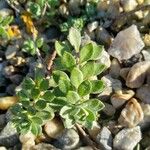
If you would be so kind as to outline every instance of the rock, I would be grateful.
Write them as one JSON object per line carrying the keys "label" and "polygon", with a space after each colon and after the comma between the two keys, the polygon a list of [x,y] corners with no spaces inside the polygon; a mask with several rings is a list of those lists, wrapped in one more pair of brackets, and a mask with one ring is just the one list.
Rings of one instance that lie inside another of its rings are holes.
{"label": "rock", "polygon": [[19,138],[16,130],[10,122],[9,122],[0,133],[0,146],[11,147],[19,143]]}
{"label": "rock", "polygon": [[6,1],[4,0],[0,0],[0,10],[4,8],[8,8],[9,7]]}
{"label": "rock", "polygon": [[123,90],[125,91],[121,91],[112,95],[111,98],[111,102],[114,108],[116,108],[116,109],[121,107],[124,103],[133,97],[135,93],[133,92],[135,91],[129,90]]}
{"label": "rock", "polygon": [[9,96],[5,97],[0,97],[0,110],[6,110],[13,105],[18,101],[18,97],[14,96]]}
{"label": "rock", "polygon": [[5,55],[6,59],[10,59],[14,57],[16,54],[19,48],[17,45],[10,45],[7,47],[7,51],[6,49]]}
{"label": "rock", "polygon": [[29,149],[32,150],[61,150],[56,148],[50,144],[43,143],[39,143],[39,144],[34,146]]}
{"label": "rock", "polygon": [[144,115],[143,111],[140,104],[138,102],[135,98],[132,98],[126,105],[126,106],[121,112],[121,114],[118,120],[119,124],[124,127],[134,127],[139,124],[139,123],[143,121]]}
{"label": "rock", "polygon": [[105,114],[109,116],[113,116],[115,114],[116,110],[113,106],[107,103],[104,103],[105,106],[103,110],[102,110]]}
{"label": "rock", "polygon": [[17,57],[13,57],[10,61],[10,65],[11,64],[14,66],[20,66],[20,67],[25,65],[26,62],[25,58],[19,56],[15,56]]}
{"label": "rock", "polygon": [[110,46],[110,45],[112,42],[113,38],[112,37],[106,29],[100,26],[99,26],[96,31],[96,41],[100,43],[101,44],[106,44],[104,45]]}
{"label": "rock", "polygon": [[6,115],[4,114],[0,114],[0,131],[6,124],[6,117],[5,119]]}
{"label": "rock", "polygon": [[94,122],[92,129],[88,129],[88,132],[90,136],[93,140],[96,140],[96,136],[97,136],[101,129],[100,125],[96,122]]}
{"label": "rock", "polygon": [[0,145],[0,150],[7,150],[6,147],[1,146],[3,147],[1,147]]}
{"label": "rock", "polygon": [[150,61],[150,50],[142,50],[142,53],[145,61]]}
{"label": "rock", "polygon": [[109,120],[106,127],[108,128],[113,135],[116,135],[120,130],[120,126],[119,126],[117,121],[113,120]]}
{"label": "rock", "polygon": [[116,92],[121,90],[122,88],[122,84],[120,80],[112,78],[109,74],[104,76],[100,79],[103,81],[105,81],[103,82],[107,85],[105,86],[112,87],[113,90],[116,91]]}
{"label": "rock", "polygon": [[120,75],[125,81],[130,70],[130,67],[126,67],[128,68],[124,68],[120,69]]}
{"label": "rock", "polygon": [[150,34],[145,34],[143,41],[144,41],[145,45],[146,46],[150,46]]}
{"label": "rock", "polygon": [[136,0],[139,5],[140,5],[145,2],[143,1],[145,0]]}
{"label": "rock", "polygon": [[27,132],[29,133],[22,135],[21,134],[19,138],[21,143],[22,143],[22,150],[30,150],[35,144],[35,137],[31,132]]}
{"label": "rock", "polygon": [[69,12],[68,8],[66,4],[62,4],[62,6],[61,4],[59,8],[59,12],[63,17],[67,18],[69,14]]}
{"label": "rock", "polygon": [[114,58],[111,62],[111,64],[110,68],[109,73],[112,77],[116,79],[117,78],[119,77],[120,73],[121,67],[117,59]]}
{"label": "rock", "polygon": [[90,146],[83,146],[85,147],[81,147],[77,149],[74,150],[92,150],[94,149]]}
{"label": "rock", "polygon": [[136,126],[136,127],[128,129],[129,128],[121,130],[115,137],[113,141],[113,143],[114,149],[121,150],[133,150],[135,146],[139,143],[142,138],[142,134],[139,126]]}
{"label": "rock", "polygon": [[97,136],[97,140],[95,141],[97,141],[101,148],[101,149],[106,150],[112,150],[112,141],[113,139],[111,133],[107,127],[103,127],[99,134]]}
{"label": "rock", "polygon": [[57,137],[57,141],[53,144],[58,148],[59,148],[63,150],[71,150],[77,148],[79,145],[80,139],[78,134],[75,129],[65,129],[61,135]]}
{"label": "rock", "polygon": [[127,76],[126,83],[127,86],[131,88],[137,88],[141,87],[144,82],[148,68],[150,67],[150,61],[145,61],[137,63],[133,66],[132,66]]}
{"label": "rock", "polygon": [[136,93],[136,97],[140,99],[141,101],[145,103],[150,104],[150,85],[143,85],[143,86],[138,89],[137,89]]}
{"label": "rock", "polygon": [[136,0],[122,0],[120,1],[123,8],[125,12],[128,12],[133,10],[137,7],[138,3],[137,4]]}
{"label": "rock", "polygon": [[47,135],[51,138],[56,138],[63,132],[64,128],[63,124],[60,119],[56,118],[55,118],[51,120],[50,120],[47,122],[46,123],[44,126],[44,130]]}
{"label": "rock", "polygon": [[13,14],[13,11],[12,10],[7,8],[2,8],[4,9],[0,9],[0,16],[2,16],[2,18],[9,16]]}
{"label": "rock", "polygon": [[22,82],[23,78],[23,76],[19,74],[16,74],[11,76],[10,75],[10,79],[13,84],[18,85]]}
{"label": "rock", "polygon": [[133,25],[128,28],[119,32],[115,38],[113,42],[108,50],[108,53],[112,56],[118,59],[119,61],[128,59],[132,57],[134,55],[140,53],[140,52],[144,46],[144,42],[142,40],[140,36],[140,34],[138,30],[136,25]]}
{"label": "rock", "polygon": [[95,30],[98,26],[99,22],[98,24],[98,21],[94,21],[94,22],[88,24],[87,27],[89,32],[91,32]]}
{"label": "rock", "polygon": [[69,2],[68,1],[69,9],[72,15],[79,15],[81,11],[80,6],[80,0],[75,0],[77,1],[71,0]]}
{"label": "rock", "polygon": [[6,88],[6,93],[10,95],[15,95],[15,91],[16,85],[14,84],[9,84]]}
{"label": "rock", "polygon": [[145,134],[144,134],[142,139],[140,143],[141,143],[141,145],[144,149],[145,150],[146,150],[147,147],[150,146],[149,140],[150,142],[150,137],[147,133]]}

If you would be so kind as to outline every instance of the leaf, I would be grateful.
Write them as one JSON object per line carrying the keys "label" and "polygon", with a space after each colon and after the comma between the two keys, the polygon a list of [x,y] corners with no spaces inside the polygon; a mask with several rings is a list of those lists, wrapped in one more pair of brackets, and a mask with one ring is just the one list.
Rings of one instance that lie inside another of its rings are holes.
{"label": "leaf", "polygon": [[54,98],[54,94],[51,92],[53,91],[47,90],[42,96],[41,98],[49,102],[53,100]]}
{"label": "leaf", "polygon": [[43,79],[43,80],[40,84],[40,90],[42,91],[46,91],[49,87],[49,80],[47,79]]}
{"label": "leaf", "polygon": [[35,83],[31,78],[27,77],[23,80],[22,87],[27,90],[29,89],[32,89],[35,85]]}
{"label": "leaf", "polygon": [[46,101],[42,100],[38,100],[35,104],[35,108],[39,110],[41,110],[45,108],[47,104]]}
{"label": "leaf", "polygon": [[84,96],[90,94],[91,90],[91,85],[90,81],[86,80],[84,81],[80,84],[80,85],[78,89],[78,92],[80,96]]}
{"label": "leaf", "polygon": [[103,72],[106,68],[106,66],[104,64],[96,63],[94,65],[94,74],[92,75],[98,75]]}
{"label": "leaf", "polygon": [[36,115],[44,120],[52,119],[54,117],[54,113],[51,109],[51,111],[47,111],[43,110],[39,112],[38,111]]}
{"label": "leaf", "polygon": [[94,72],[94,63],[95,65],[94,61],[90,61],[86,63],[81,69],[82,73],[83,73],[84,79],[91,78],[89,77],[93,76]]}
{"label": "leaf", "polygon": [[101,80],[94,80],[90,81],[92,85],[92,88],[91,93],[96,94],[97,94],[103,91],[105,87],[105,85],[103,81]]}
{"label": "leaf", "polygon": [[42,133],[42,129],[41,126],[40,126],[37,124],[32,123],[31,126],[31,132],[36,136],[40,135]]}
{"label": "leaf", "polygon": [[26,11],[27,12],[24,12],[21,16],[22,19],[26,26],[27,32],[31,33],[32,34],[34,38],[36,38],[38,34],[38,32],[35,27],[32,20],[31,15],[30,13]]}
{"label": "leaf", "polygon": [[68,40],[69,40],[71,44],[74,48],[76,52],[79,52],[79,50],[81,43],[81,36],[80,32],[76,29],[71,27],[69,31]]}
{"label": "leaf", "polygon": [[38,98],[40,94],[40,90],[35,88],[34,87],[31,91],[31,95],[33,99],[37,99]]}
{"label": "leaf", "polygon": [[64,93],[67,93],[71,88],[71,84],[69,80],[64,79],[60,79],[59,82],[58,86],[60,90]]}
{"label": "leaf", "polygon": [[41,118],[37,117],[32,117],[31,120],[34,124],[41,125],[42,125],[43,122]]}
{"label": "leaf", "polygon": [[97,43],[92,43],[93,55],[92,53],[91,60],[96,60],[100,57],[103,50],[104,49],[103,46],[99,45],[95,44]]}
{"label": "leaf", "polygon": [[4,28],[0,26],[0,37],[4,38],[8,38],[8,34]]}
{"label": "leaf", "polygon": [[67,96],[66,96],[69,102],[72,102],[70,103],[75,104],[80,98],[80,97],[77,92],[73,91],[68,91]]}
{"label": "leaf", "polygon": [[77,88],[78,88],[78,86],[82,83],[83,79],[83,75],[79,68],[75,68],[77,67],[73,68],[73,71],[72,69],[70,79],[72,84]]}
{"label": "leaf", "polygon": [[40,16],[42,12],[41,13],[41,8],[39,4],[35,2],[30,2],[28,3],[29,7],[29,11],[34,15],[36,16],[34,17],[36,17]]}
{"label": "leaf", "polygon": [[38,48],[41,48],[44,42],[44,38],[39,38],[36,40],[36,44]]}
{"label": "leaf", "polygon": [[90,60],[90,59],[92,56],[93,52],[93,48],[92,43],[90,43],[81,48],[80,53],[80,63]]}
{"label": "leaf", "polygon": [[21,38],[21,33],[18,27],[19,26],[14,25],[13,26],[9,26],[7,29],[7,33],[10,39],[17,38]]}
{"label": "leaf", "polygon": [[45,79],[44,70],[41,68],[36,67],[35,70],[35,74],[34,72],[35,76],[34,78],[35,80],[36,84],[38,87],[43,80],[44,77]]}
{"label": "leaf", "polygon": [[28,106],[27,111],[28,114],[34,116],[36,113],[36,109],[32,106]]}
{"label": "leaf", "polygon": [[59,56],[63,56],[64,52],[66,51],[70,51],[70,50],[66,43],[60,42],[61,41],[56,41],[55,44],[55,49],[57,53]]}
{"label": "leaf", "polygon": [[1,25],[5,27],[6,26],[10,24],[13,20],[14,19],[13,16],[9,16],[5,17],[1,23]]}
{"label": "leaf", "polygon": [[68,118],[72,109],[72,107],[65,105],[67,106],[63,106],[60,111],[60,113],[59,113],[62,118]]}
{"label": "leaf", "polygon": [[64,67],[65,66],[66,68],[70,68],[75,66],[76,65],[76,61],[73,55],[65,51],[61,59],[61,61]]}

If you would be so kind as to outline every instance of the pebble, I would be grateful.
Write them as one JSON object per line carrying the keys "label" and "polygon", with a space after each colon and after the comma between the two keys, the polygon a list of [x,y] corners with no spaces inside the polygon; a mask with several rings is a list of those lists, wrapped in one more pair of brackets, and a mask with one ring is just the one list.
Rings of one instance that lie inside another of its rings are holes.
{"label": "pebble", "polygon": [[23,78],[23,76],[19,74],[15,74],[15,75],[10,76],[10,78],[9,78],[13,84],[18,85],[22,82]]}
{"label": "pebble", "polygon": [[77,148],[79,146],[80,140],[79,136],[76,130],[74,129],[65,129],[61,135],[57,137],[57,140],[54,144],[54,146],[58,147],[56,148],[61,148],[63,150],[71,150]]}
{"label": "pebble", "polygon": [[97,139],[96,140],[100,146],[102,148],[100,149],[107,150],[112,150],[112,143],[113,139],[111,133],[107,127],[103,127],[99,134],[97,135]]}
{"label": "pebble", "polygon": [[10,61],[9,59],[10,64],[12,64],[14,66],[19,66],[20,67],[25,65],[26,61],[23,57],[17,56],[15,57],[13,57]]}
{"label": "pebble", "polygon": [[85,147],[81,147],[77,149],[74,150],[93,150],[93,148],[89,146],[83,146]]}
{"label": "pebble", "polygon": [[145,61],[150,61],[150,50],[142,50],[142,53]]}
{"label": "pebble", "polygon": [[0,114],[0,131],[6,124],[6,115],[4,114]]}
{"label": "pebble", "polygon": [[71,0],[68,2],[69,7],[69,11],[70,11],[72,15],[79,15],[81,11],[80,6],[80,0],[75,0],[77,1]]}
{"label": "pebble", "polygon": [[61,149],[56,148],[50,144],[42,143],[40,143],[30,148],[30,150],[59,150]]}
{"label": "pebble", "polygon": [[2,8],[4,9],[0,9],[0,16],[2,16],[2,18],[9,16],[13,14],[13,11],[12,10],[7,8]]}
{"label": "pebble", "polygon": [[137,127],[130,128],[126,128],[120,131],[115,137],[113,141],[113,143],[114,149],[121,150],[133,150],[135,146],[139,143],[142,138],[142,134],[139,126],[135,126]]}
{"label": "pebble", "polygon": [[144,47],[144,43],[141,38],[140,35],[139,31],[138,30],[136,25],[133,25],[128,28],[119,32],[115,38],[113,42],[108,50],[108,53],[112,56],[116,58],[120,61],[125,60],[130,58],[134,55],[139,53],[142,49]]}
{"label": "pebble", "polygon": [[53,119],[48,121],[47,121],[45,125],[44,126],[44,130],[47,135],[51,138],[56,138],[63,132],[64,128],[63,124],[60,119],[56,118]]}
{"label": "pebble", "polygon": [[116,110],[112,105],[108,103],[104,103],[105,106],[103,110],[102,110],[105,114],[109,116],[113,116],[115,114]]}
{"label": "pebble", "polygon": [[137,6],[138,4],[136,0],[120,0],[122,6],[125,12],[128,12],[134,10]]}
{"label": "pebble", "polygon": [[145,103],[150,104],[150,85],[145,85],[141,86],[138,90],[137,88],[136,94],[136,97],[140,99],[141,101]]}
{"label": "pebble", "polygon": [[111,64],[110,68],[109,73],[112,77],[116,79],[117,78],[119,77],[120,73],[121,67],[117,59],[114,58],[111,62]]}
{"label": "pebble", "polygon": [[111,98],[111,102],[114,108],[116,108],[116,109],[121,107],[124,103],[133,97],[135,93],[133,92],[135,91],[129,90],[125,90],[123,91],[119,91],[119,92],[112,95]]}
{"label": "pebble", "polygon": [[19,48],[17,45],[10,45],[6,48],[8,49],[5,51],[5,56],[7,60],[13,58],[16,54]]}
{"label": "pebble", "polygon": [[121,68],[120,71],[120,75],[125,81],[130,70],[130,67],[126,67],[128,68]]}
{"label": "pebble", "polygon": [[89,31],[90,32],[95,31],[93,30],[97,29],[99,23],[97,22],[99,21],[95,21],[93,22],[88,24],[87,27]]}
{"label": "pebble", "polygon": [[7,150],[6,147],[0,146],[0,150]]}
{"label": "pebble", "polygon": [[0,133],[0,145],[3,146],[7,147],[11,147],[19,143],[19,138],[16,130],[10,122],[9,122]]}
{"label": "pebble", "polygon": [[145,80],[146,75],[147,71],[150,66],[150,61],[144,61],[142,62],[136,63],[136,64],[132,66],[127,76],[126,83],[127,87],[134,88],[138,88],[142,86]]}
{"label": "pebble", "polygon": [[14,84],[10,84],[6,87],[6,91],[5,92],[10,95],[15,95],[15,93],[16,85]]}
{"label": "pebble", "polygon": [[6,1],[4,0],[0,0],[0,10],[4,8],[8,8],[9,7]]}
{"label": "pebble", "polygon": [[133,98],[126,104],[125,108],[121,111],[121,114],[118,120],[119,124],[124,127],[134,127],[143,121],[144,117],[144,114],[141,106],[135,98]]}
{"label": "pebble", "polygon": [[145,46],[149,47],[150,45],[150,34],[145,34],[145,35],[143,40],[145,44]]}

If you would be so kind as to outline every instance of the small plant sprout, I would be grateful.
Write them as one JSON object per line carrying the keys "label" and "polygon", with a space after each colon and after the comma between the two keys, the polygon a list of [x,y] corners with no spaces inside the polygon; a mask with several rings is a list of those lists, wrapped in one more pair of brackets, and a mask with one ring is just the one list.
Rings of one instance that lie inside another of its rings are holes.
{"label": "small plant sprout", "polygon": [[35,73],[35,78],[33,79],[26,77],[20,86],[22,87],[18,94],[20,101],[15,105],[11,109],[14,116],[12,121],[16,127],[19,132],[24,133],[31,131],[33,134],[38,135],[42,133],[42,127],[48,119],[53,119],[55,115],[59,115],[63,122],[66,128],[72,128],[74,125],[79,124],[87,128],[92,128],[94,122],[98,119],[99,115],[99,111],[104,108],[104,104],[100,100],[96,98],[96,94],[102,92],[105,87],[105,85],[102,80],[98,80],[97,76],[105,70],[106,68],[105,64],[98,63],[103,49],[103,47],[93,42],[91,42],[81,47],[81,36],[79,31],[75,28],[71,28],[68,37],[68,41],[63,42],[57,41],[55,43],[55,47],[58,57],[55,59],[54,68],[50,77],[50,79],[45,78],[45,75],[38,70]]}

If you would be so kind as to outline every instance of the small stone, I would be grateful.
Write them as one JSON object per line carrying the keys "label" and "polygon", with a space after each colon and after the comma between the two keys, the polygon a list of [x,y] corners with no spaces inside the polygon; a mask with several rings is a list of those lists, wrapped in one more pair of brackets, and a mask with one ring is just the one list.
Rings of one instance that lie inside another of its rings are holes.
{"label": "small stone", "polygon": [[11,65],[7,66],[6,65],[3,69],[3,74],[6,78],[10,78],[8,77],[10,76],[16,72],[18,71],[18,69]]}
{"label": "small stone", "polygon": [[9,7],[6,1],[2,0],[0,0],[0,10],[4,8],[8,8]]}
{"label": "small stone", "polygon": [[114,108],[116,108],[116,109],[121,107],[124,103],[133,97],[135,93],[133,92],[135,91],[129,90],[125,90],[123,91],[119,91],[119,92],[112,95],[111,98],[111,102]]}
{"label": "small stone", "polygon": [[117,78],[119,77],[120,73],[121,67],[117,59],[114,58],[111,62],[111,64],[110,68],[109,73],[112,77],[116,79]]}
{"label": "small stone", "polygon": [[145,2],[143,1],[145,0],[136,0],[139,5],[140,5]]}
{"label": "small stone", "polygon": [[130,70],[130,67],[126,67],[128,68],[124,68],[120,69],[120,75],[125,81]]}
{"label": "small stone", "polygon": [[23,76],[19,74],[16,74],[11,76],[10,75],[10,79],[13,84],[18,85],[22,82],[23,78]]}
{"label": "small stone", "polygon": [[143,41],[144,41],[145,45],[146,46],[150,46],[150,34],[145,34]]}
{"label": "small stone", "polygon": [[68,1],[69,9],[72,15],[79,15],[81,11],[80,6],[80,0],[75,0],[77,1],[71,0],[69,2]]}
{"label": "small stone", "polygon": [[90,32],[94,31],[98,26],[98,21],[94,21],[94,22],[88,24],[87,27],[89,31]]}
{"label": "small stone", "polygon": [[64,17],[68,17],[69,13],[69,10],[66,4],[61,4],[63,5],[60,5],[59,9],[59,13]]}
{"label": "small stone", "polygon": [[119,124],[124,127],[134,127],[139,124],[139,123],[143,121],[144,115],[143,111],[140,104],[138,102],[135,98],[132,98],[127,104],[125,108],[121,111],[121,114],[118,120]]}
{"label": "small stone", "polygon": [[90,146],[83,146],[85,147],[81,147],[77,149],[74,150],[92,150],[94,149]]}
{"label": "small stone", "polygon": [[113,42],[108,50],[108,53],[112,56],[118,59],[119,61],[128,59],[132,57],[134,55],[140,53],[140,52],[144,46],[144,42],[142,40],[140,36],[140,34],[138,30],[136,25],[133,25],[128,28],[119,32],[115,38]]}
{"label": "small stone", "polygon": [[141,101],[145,103],[150,104],[150,85],[143,85],[143,86],[138,89],[137,89],[136,93],[136,97],[140,99]]}
{"label": "small stone", "polygon": [[80,140],[79,136],[76,130],[74,129],[65,129],[61,135],[57,137],[57,140],[54,144],[55,146],[61,149],[67,150],[71,150],[77,148],[79,146]]}
{"label": "small stone", "polygon": [[142,134],[139,126],[136,126],[136,127],[128,129],[129,128],[121,130],[115,137],[113,141],[113,143],[114,149],[121,150],[133,150],[135,146],[139,143],[142,138]]}
{"label": "small stone", "polygon": [[4,9],[0,9],[0,16],[3,18],[9,16],[13,14],[13,11],[12,10],[7,8],[2,8]]}
{"label": "small stone", "polygon": [[7,124],[1,132],[0,135],[0,145],[3,146],[7,147],[11,147],[19,143],[19,138],[16,130],[10,122],[8,123]]}
{"label": "small stone", "polygon": [[136,0],[122,0],[120,1],[123,8],[125,12],[128,12],[133,10],[137,7],[138,3],[137,4]]}
{"label": "small stone", "polygon": [[113,116],[115,114],[116,110],[111,104],[105,103],[104,104],[105,106],[103,110],[102,110],[105,114],[109,116]]}
{"label": "small stone", "polygon": [[111,43],[113,38],[112,37],[106,29],[100,26],[100,27],[97,28],[96,33],[96,38],[97,42],[99,42],[101,44],[106,44],[104,45],[110,46]]}
{"label": "small stone", "polygon": [[56,148],[50,144],[43,143],[39,143],[39,144],[34,146],[29,149],[32,150],[61,150]]}
{"label": "small stone", "polygon": [[45,125],[44,126],[44,130],[47,135],[51,138],[56,138],[63,132],[64,128],[63,123],[61,122],[62,121],[57,118],[54,118],[54,119],[47,121]]}
{"label": "small stone", "polygon": [[20,67],[24,65],[25,65],[26,61],[23,57],[17,56],[15,57],[14,57],[10,60],[10,64],[12,64],[14,66],[20,66]]}
{"label": "small stone", "polygon": [[133,66],[132,66],[127,76],[126,83],[127,86],[131,88],[138,88],[142,86],[144,82],[148,68],[150,67],[150,61],[145,61],[137,63]]}
{"label": "small stone", "polygon": [[112,141],[113,139],[111,133],[107,127],[103,127],[99,134],[97,136],[97,140],[96,140],[100,146],[103,150],[112,150]]}
{"label": "small stone", "polygon": [[6,124],[6,117],[5,119],[6,115],[4,114],[0,114],[0,131]]}
{"label": "small stone", "polygon": [[9,45],[7,48],[6,53],[5,51],[5,55],[6,59],[10,59],[14,57],[16,54],[19,48],[16,44],[15,46],[13,45]]}
{"label": "small stone", "polygon": [[1,146],[3,147],[1,147],[0,145],[0,150],[7,150],[6,147]]}
{"label": "small stone", "polygon": [[14,84],[9,84],[6,88],[6,93],[10,95],[15,95],[15,93],[16,85]]}
{"label": "small stone", "polygon": [[150,50],[142,50],[142,53],[145,61],[150,61]]}

